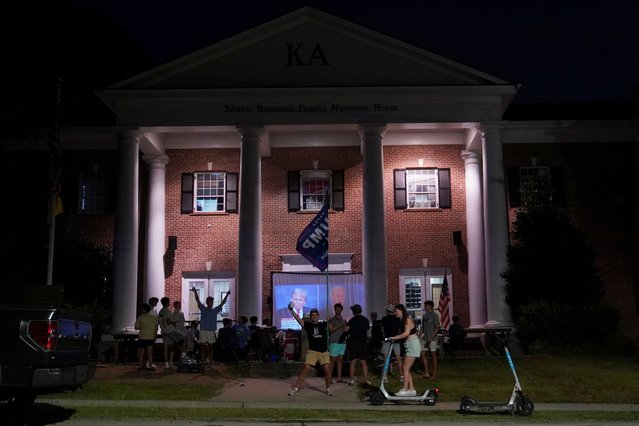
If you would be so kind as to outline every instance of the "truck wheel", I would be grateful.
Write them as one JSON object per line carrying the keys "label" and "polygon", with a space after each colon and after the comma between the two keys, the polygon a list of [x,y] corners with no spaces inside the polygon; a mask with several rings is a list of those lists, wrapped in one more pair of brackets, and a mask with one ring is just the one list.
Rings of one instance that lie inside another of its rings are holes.
{"label": "truck wheel", "polygon": [[16,410],[23,411],[29,410],[35,401],[36,397],[34,396],[20,396],[18,397],[13,397],[9,399],[9,405],[12,409]]}

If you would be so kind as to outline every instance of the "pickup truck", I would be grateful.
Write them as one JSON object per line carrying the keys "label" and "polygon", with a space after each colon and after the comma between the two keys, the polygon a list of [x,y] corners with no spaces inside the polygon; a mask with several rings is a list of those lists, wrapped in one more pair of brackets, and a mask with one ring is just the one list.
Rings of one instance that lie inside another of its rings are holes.
{"label": "pickup truck", "polygon": [[59,308],[25,307],[12,307],[0,306],[0,402],[8,402],[12,408],[22,411],[30,408],[38,395],[77,390],[95,374],[95,364],[89,361],[89,352],[92,335],[91,319],[88,314]]}

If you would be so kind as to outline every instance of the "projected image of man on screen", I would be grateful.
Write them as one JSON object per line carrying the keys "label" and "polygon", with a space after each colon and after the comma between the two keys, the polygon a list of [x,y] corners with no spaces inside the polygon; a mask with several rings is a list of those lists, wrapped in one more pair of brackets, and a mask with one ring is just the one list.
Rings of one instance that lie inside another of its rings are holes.
{"label": "projected image of man on screen", "polygon": [[292,291],[290,299],[287,303],[287,305],[277,310],[277,314],[276,319],[279,323],[280,329],[298,329],[301,327],[288,308],[288,303],[293,302],[293,309],[300,318],[308,317],[311,310],[316,309],[311,307],[306,307],[307,297],[307,291],[301,288],[296,288]]}

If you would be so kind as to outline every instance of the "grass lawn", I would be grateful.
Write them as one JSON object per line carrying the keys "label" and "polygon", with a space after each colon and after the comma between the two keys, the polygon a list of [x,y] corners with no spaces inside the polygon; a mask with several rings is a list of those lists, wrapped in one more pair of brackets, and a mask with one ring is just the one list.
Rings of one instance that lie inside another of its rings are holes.
{"label": "grass lawn", "polygon": [[[581,356],[553,356],[539,355],[514,358],[516,370],[525,394],[537,403],[639,403],[639,358],[600,358]],[[53,398],[117,400],[206,400],[214,397],[227,382],[242,377],[247,377],[247,367],[243,365],[233,365],[226,367],[216,367],[216,374],[198,375],[159,371],[152,374],[136,373],[134,366],[98,368],[96,375],[80,392],[52,395]],[[413,378],[417,389],[439,387],[441,402],[458,402],[462,396],[468,395],[479,401],[507,401],[515,383],[504,356],[490,358],[454,359],[447,358],[440,361],[437,380],[423,379],[414,371]],[[173,392],[165,392],[164,385],[169,375]],[[397,377],[391,377],[388,388],[398,388]],[[371,376],[377,384],[375,373]]]}
{"label": "grass lawn", "polygon": [[[639,404],[639,358],[598,358],[586,356],[553,356],[540,355],[518,357],[513,360],[524,391],[535,403],[596,403]],[[108,366],[98,369],[96,376],[80,392],[50,395],[51,398],[102,400],[208,400],[213,398],[227,382],[248,376],[246,365],[217,366],[214,374],[180,374],[173,371],[166,372],[161,368],[154,374],[138,373],[133,366]],[[465,394],[479,401],[506,402],[512,391],[514,380],[504,356],[489,358],[457,359],[447,358],[440,361],[437,380],[423,379],[415,371],[413,375],[417,389],[438,387],[440,391],[440,402],[458,402]],[[299,409],[187,408],[154,407],[154,417],[163,418],[218,419],[262,419],[271,421],[320,419],[342,421],[356,420],[399,421],[423,420],[424,412],[390,410],[386,411],[358,410],[304,410],[301,419]],[[532,417],[490,416],[490,422],[523,423],[577,421],[620,421],[639,422],[639,412],[603,412],[535,411]],[[77,407],[71,415],[75,418],[95,418],[144,417],[145,412],[133,407],[99,407]],[[444,410],[428,411],[429,420],[442,420],[461,419],[457,412]],[[391,377],[389,388],[400,388],[397,377]],[[371,366],[371,378],[376,384],[375,366]],[[171,382],[172,392],[166,392],[166,382]]]}

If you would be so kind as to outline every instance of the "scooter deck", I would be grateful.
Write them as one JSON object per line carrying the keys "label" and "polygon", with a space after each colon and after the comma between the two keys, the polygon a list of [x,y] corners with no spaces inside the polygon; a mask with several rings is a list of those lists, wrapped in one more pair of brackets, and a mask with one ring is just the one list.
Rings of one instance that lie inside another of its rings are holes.
{"label": "scooter deck", "polygon": [[507,403],[493,402],[486,402],[482,403],[476,403],[466,406],[462,407],[461,410],[465,412],[484,413],[499,413],[514,412],[514,406]]}

